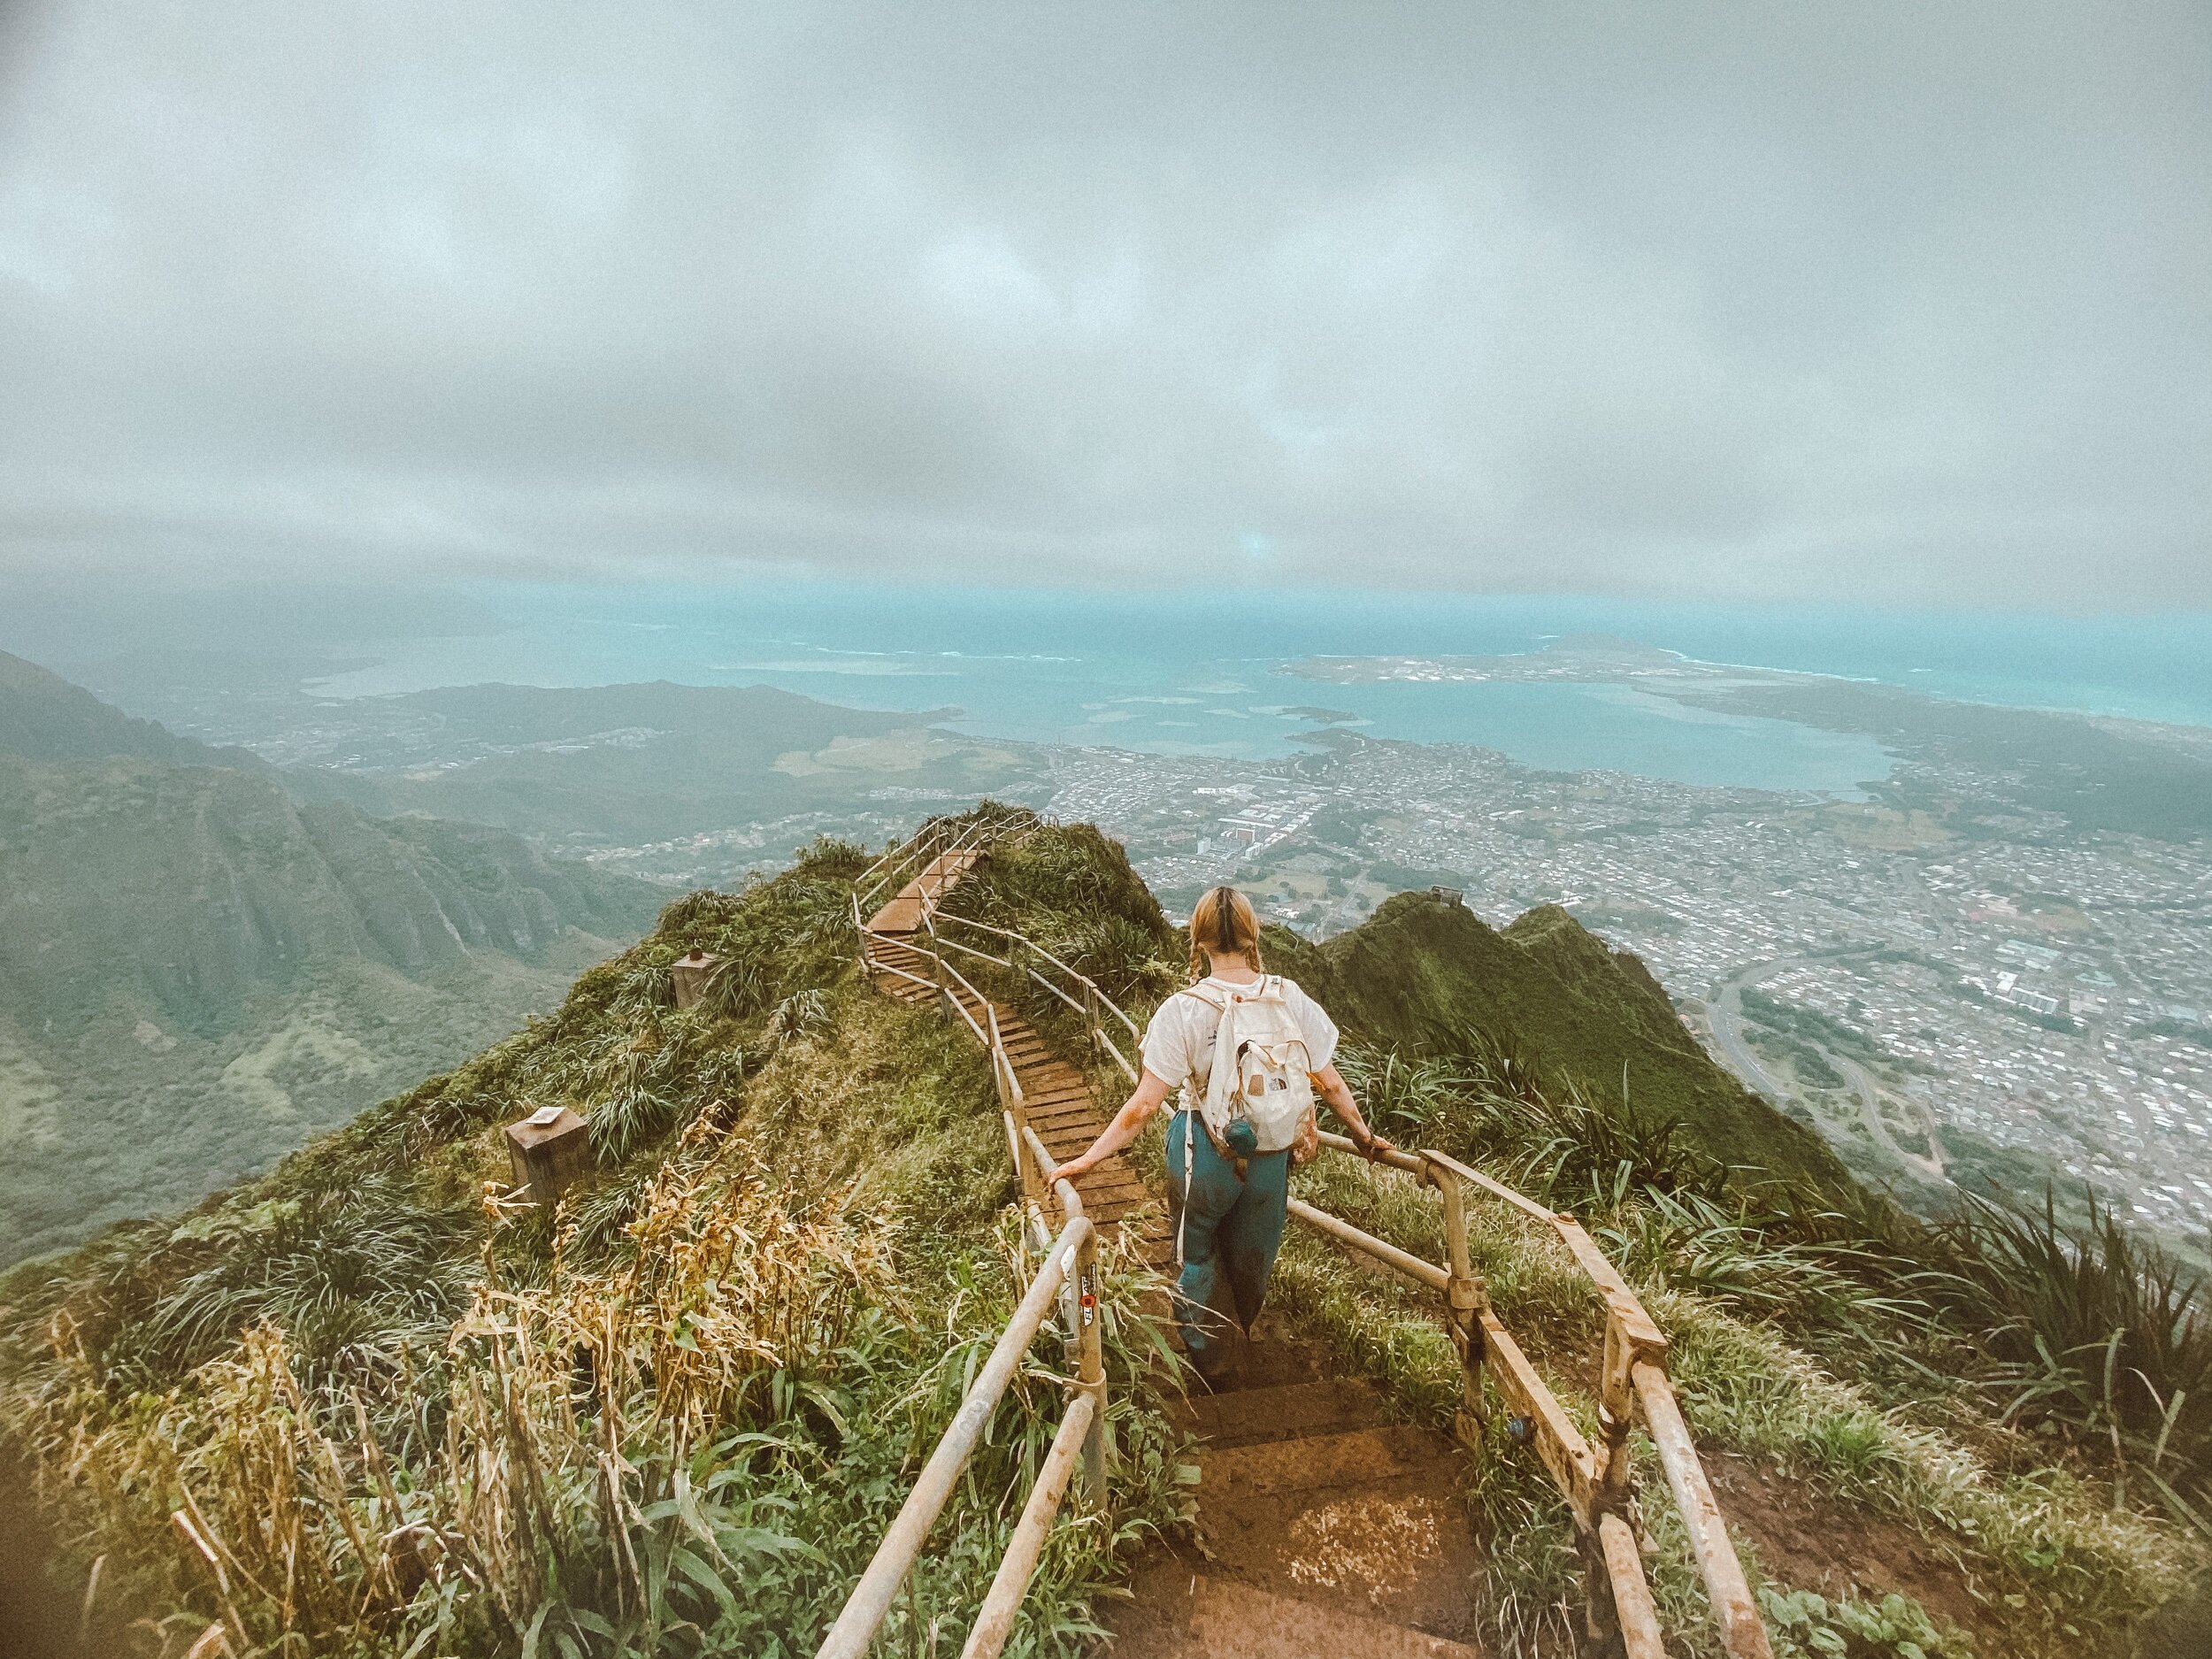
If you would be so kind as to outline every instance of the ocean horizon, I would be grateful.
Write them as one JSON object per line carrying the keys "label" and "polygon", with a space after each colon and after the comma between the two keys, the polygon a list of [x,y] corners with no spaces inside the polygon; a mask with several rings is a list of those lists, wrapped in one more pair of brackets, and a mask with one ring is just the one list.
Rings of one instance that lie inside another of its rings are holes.
{"label": "ocean horizon", "polygon": [[577,686],[657,679],[703,684],[768,684],[851,706],[943,714],[945,725],[974,736],[1263,760],[1295,753],[1317,707],[1355,715],[1346,729],[1410,741],[1475,743],[1546,771],[1609,770],[1697,784],[1855,795],[1889,772],[1891,758],[1872,738],[1783,721],[1709,712],[1617,685],[1494,682],[1321,684],[1281,671],[1310,657],[1533,653],[1563,635],[1605,634],[1704,661],[1871,681],[1965,701],[2212,726],[2212,616],[2091,618],[1671,604],[1611,599],[1309,591],[1246,596],[808,582],[713,585],[472,584],[461,589],[472,610],[498,619],[492,630],[378,648],[379,662],[320,681],[322,693],[349,697],[485,680]]}
{"label": "ocean horizon", "polygon": [[[1880,683],[1962,701],[2212,727],[2212,614],[2090,617],[1682,603],[1567,595],[1483,596],[1347,589],[1212,594],[750,580],[695,583],[462,582],[422,591],[424,611],[453,618],[440,635],[348,637],[342,615],[319,616],[284,647],[346,658],[343,669],[306,681],[312,694],[345,699],[487,682],[579,687],[657,680],[705,685],[767,684],[849,706],[931,714],[952,729],[979,737],[1263,760],[1297,753],[1320,708],[1353,718],[1333,723],[1379,738],[1480,745],[1547,771],[1606,770],[1700,784],[1854,795],[1888,773],[1892,759],[1872,738],[1790,722],[1710,712],[1612,683],[1320,683],[1283,672],[1300,659],[1333,657],[1525,654],[1570,634],[1608,634],[1701,661]],[[36,657],[34,640],[0,640]]]}

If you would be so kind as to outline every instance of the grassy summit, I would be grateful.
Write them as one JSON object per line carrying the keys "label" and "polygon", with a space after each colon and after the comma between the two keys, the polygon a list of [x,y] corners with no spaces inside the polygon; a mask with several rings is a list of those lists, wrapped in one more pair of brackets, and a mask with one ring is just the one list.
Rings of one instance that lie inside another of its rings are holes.
{"label": "grassy summit", "polygon": [[[0,1453],[27,1470],[61,1547],[49,1580],[66,1628],[104,1557],[91,1617],[96,1652],[175,1653],[219,1623],[234,1651],[398,1655],[808,1654],[842,1600],[1012,1302],[1011,1180],[985,1062],[940,1015],[893,1003],[858,983],[846,903],[862,851],[823,843],[773,882],[676,902],[649,937],[580,979],[560,1010],[180,1218],[123,1225],[76,1252],[0,1279]],[[1345,1003],[1348,1066],[1387,1132],[1470,1152],[1582,1212],[1674,1338],[1676,1376],[1786,1655],[2117,1655],[2208,1557],[2180,1517],[2207,1498],[2206,1418],[2184,1406],[2155,1448],[2126,1389],[2085,1400],[2002,1363],[2023,1332],[2069,1351],[2054,1310],[1944,1294],[1931,1279],[1938,1240],[1870,1205],[1865,1228],[1740,1180],[1657,1121],[1625,1121],[1601,1093],[1567,1089],[1595,1049],[1550,1047],[1575,1016],[1463,1040],[1462,1021],[1402,1042],[1356,986],[1327,981],[1405,925],[1405,905],[1291,967]],[[1180,1521],[1185,1455],[1160,1409],[1171,1379],[1125,1272],[1107,1286],[1119,1471],[1111,1520],[1061,1528],[1010,1652],[1073,1655],[1135,1548]],[[1079,826],[1008,845],[959,902],[1050,943],[1142,1012],[1179,979],[1179,941],[1111,842]],[[1057,1346],[1045,1340],[942,1520],[879,1650],[955,1650],[1057,1415]],[[1580,1580],[1560,1509],[1524,1452],[1501,1435],[1468,1468],[1492,1645],[1498,1653],[1571,1652]],[[1279,1280],[1285,1311],[1417,1417],[1448,1411],[1456,1364],[1428,1303],[1299,1234]],[[1593,1311],[1563,1263],[1510,1216],[1481,1208],[1475,1245],[1499,1312],[1585,1413]],[[555,1215],[486,1202],[505,1174],[500,1126],[557,1101],[587,1113],[602,1173]],[[1327,1159],[1299,1178],[1310,1199],[1435,1259],[1434,1204],[1398,1176]],[[1645,1506],[1672,1653],[1713,1651],[1683,1542],[1657,1501]],[[1474,979],[1450,920],[1383,953],[1424,986]],[[700,945],[726,964],[701,1008],[672,1007],[667,964]],[[2101,1306],[2145,1308],[2139,1259],[2060,1253],[2113,1271]],[[1622,1041],[1635,1080],[1679,1046],[1652,1012],[1651,1041]],[[2129,1326],[2146,1366],[2195,1351]],[[1947,1271],[2000,1259],[1961,1235]]]}
{"label": "grassy summit", "polygon": [[1679,1123],[1689,1144],[1754,1176],[1832,1184],[1847,1182],[1842,1166],[1815,1132],[1782,1115],[1717,1064],[1683,1025],[1663,988],[1633,954],[1612,949],[1557,905],[1542,905],[1496,931],[1463,906],[1418,892],[1395,895],[1361,926],[1314,947],[1279,929],[1269,937],[1271,961],[1322,999],[1340,1023],[1374,1045],[1410,1052],[1485,1041],[1530,1067],[1555,1091],[1574,1090],[1609,1109]]}

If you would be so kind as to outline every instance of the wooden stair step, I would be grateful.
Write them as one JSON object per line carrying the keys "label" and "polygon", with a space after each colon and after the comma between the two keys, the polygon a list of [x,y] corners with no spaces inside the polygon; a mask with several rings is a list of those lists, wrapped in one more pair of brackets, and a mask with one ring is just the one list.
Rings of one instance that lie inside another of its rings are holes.
{"label": "wooden stair step", "polygon": [[1480,1649],[1406,1626],[1205,1573],[1188,1579],[1188,1587],[1175,1607],[1187,1647],[1161,1650],[1217,1659],[1484,1659]]}
{"label": "wooden stair step", "polygon": [[1095,1225],[1117,1225],[1128,1214],[1144,1208],[1150,1201],[1148,1197],[1141,1195],[1133,1199],[1105,1199],[1094,1201],[1086,1197],[1086,1210]]}
{"label": "wooden stair step", "polygon": [[1040,1073],[1036,1071],[1024,1071],[1016,1065],[1012,1074],[1022,1080],[1022,1093],[1034,1100],[1060,1100],[1070,1095],[1082,1095],[1087,1101],[1093,1096],[1081,1078],[1055,1078],[1049,1073]]}
{"label": "wooden stair step", "polygon": [[1408,1425],[1394,1425],[1210,1450],[1201,1455],[1205,1483],[1225,1492],[1272,1494],[1363,1485],[1417,1473],[1428,1466],[1433,1454],[1419,1431]]}
{"label": "wooden stair step", "polygon": [[1079,1156],[1096,1139],[1097,1129],[1088,1125],[1071,1125],[1052,1129],[1039,1128],[1037,1132],[1040,1139],[1056,1157],[1065,1159]]}
{"label": "wooden stair step", "polygon": [[1324,1378],[1238,1390],[1227,1394],[1194,1394],[1172,1407],[1170,1413],[1217,1449],[1299,1439],[1320,1432],[1371,1426],[1382,1421],[1381,1407],[1372,1390],[1354,1379]]}
{"label": "wooden stair step", "polygon": [[1094,1197],[1102,1201],[1120,1202],[1125,1201],[1131,1205],[1150,1200],[1151,1194],[1134,1179],[1119,1179],[1100,1180],[1087,1177],[1077,1182],[1078,1190],[1088,1202]]}

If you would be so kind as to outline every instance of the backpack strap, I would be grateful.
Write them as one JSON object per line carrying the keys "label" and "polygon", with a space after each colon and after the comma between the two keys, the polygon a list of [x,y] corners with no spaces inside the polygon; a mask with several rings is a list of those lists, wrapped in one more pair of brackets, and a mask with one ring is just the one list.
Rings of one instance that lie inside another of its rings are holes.
{"label": "backpack strap", "polygon": [[[1185,987],[1175,995],[1179,996],[1188,996],[1213,1012],[1217,1025],[1220,1016],[1225,1011],[1226,1003],[1204,995],[1196,986]],[[1204,1092],[1194,1072],[1181,1087],[1186,1098],[1180,1109],[1196,1111]]]}

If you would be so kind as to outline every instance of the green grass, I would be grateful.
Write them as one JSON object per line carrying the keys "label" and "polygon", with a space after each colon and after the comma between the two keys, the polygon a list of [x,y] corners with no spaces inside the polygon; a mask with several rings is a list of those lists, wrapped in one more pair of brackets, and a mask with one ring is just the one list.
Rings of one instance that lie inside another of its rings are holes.
{"label": "green grass", "polygon": [[[1684,1206],[1633,1190],[1594,1220],[1601,1240],[1624,1264],[1672,1345],[1669,1368],[1701,1447],[1741,1455],[1792,1490],[1816,1499],[1827,1525],[1847,1530],[1855,1514],[1903,1524],[1987,1589],[1986,1630],[2001,1633],[2006,1654],[2123,1653],[2126,1628],[2179,1590],[2206,1554],[2184,1533],[2062,1467],[2017,1456],[2018,1444],[1985,1413],[1967,1433],[1886,1407],[1786,1333],[1791,1325],[1847,1325],[1857,1348],[1911,1345],[1922,1333],[1912,1313],[1843,1274],[1819,1312],[1780,1301],[1779,1289],[1824,1264],[1793,1246],[1763,1253],[1756,1231],[1699,1224],[1686,1243]],[[1334,1248],[1300,1233],[1286,1248],[1276,1282],[1287,1309],[1417,1417],[1442,1426],[1457,1403],[1458,1365],[1431,1294],[1354,1266]],[[1506,1652],[1566,1640],[1578,1617],[1580,1576],[1565,1509],[1540,1473],[1504,1445],[1483,1451],[1472,1501],[1478,1523],[1493,1538],[1481,1586],[1491,1638]],[[1584,1386],[1602,1331],[1588,1285],[1549,1233],[1495,1202],[1471,1208],[1470,1251],[1500,1314],[1586,1428],[1595,1409]],[[1436,1200],[1410,1179],[1342,1158],[1325,1158],[1297,1179],[1307,1200],[1429,1260],[1443,1259]],[[1711,1652],[1703,1603],[1648,1448],[1638,1459],[1645,1517],[1662,1552],[1653,1563],[1676,1638],[1691,1651]],[[1936,1417],[1966,1417],[1954,1399]]]}
{"label": "green grass", "polygon": [[[590,1655],[811,1652],[1008,1313],[1018,1281],[1004,1149],[985,1059],[950,1022],[859,986],[847,906],[864,849],[823,841],[773,882],[679,900],[641,944],[582,975],[557,1011],[180,1218],[131,1225],[0,1279],[0,1453],[24,1463],[68,1545],[57,1569],[73,1601],[104,1556],[91,1624],[104,1652],[174,1655],[217,1622],[241,1654]],[[1461,1155],[1582,1216],[1671,1337],[1671,1370],[1701,1446],[1810,1507],[1822,1528],[1902,1527],[1973,1592],[1980,1655],[2123,1653],[2128,1630],[2208,1560],[2186,1522],[2204,1479],[2201,1294],[2116,1224],[1979,1210],[1932,1226],[1850,1187],[1749,1177],[1643,1094],[1632,1106],[1490,1027],[1432,1022],[1417,1045],[1348,1047],[1342,1062],[1387,1133]],[[1118,1472],[1110,1511],[1056,1531],[1010,1652],[1076,1654],[1131,1551],[1185,1517],[1182,1454],[1160,1408],[1175,1372],[1121,1263],[1106,1292]],[[1181,940],[1110,842],[1079,826],[1041,830],[1004,848],[960,893],[964,908],[1044,939],[1141,1013],[1180,979]],[[949,1651],[962,1637],[1055,1424],[1066,1355],[1048,1340],[1034,1348],[883,1636],[883,1652]],[[1416,1419],[1448,1424],[1461,1380],[1434,1300],[1294,1232],[1276,1274],[1280,1303]],[[1531,1453],[1496,1435],[1477,1457],[1469,1502],[1486,1547],[1479,1593],[1496,1652],[1575,1652],[1584,1579],[1567,1514]],[[1502,1316],[1586,1425],[1601,1321],[1586,1283],[1549,1232],[1484,1200],[1471,1205],[1470,1249]],[[1967,1649],[1912,1602],[1781,1581],[1745,1552],[1781,1641],[1804,1653],[1955,1659]],[[557,1214],[503,1207],[503,1124],[557,1102],[588,1114],[603,1172]],[[1432,1262],[1443,1256],[1436,1198],[1401,1175],[1330,1156],[1296,1178],[1308,1199]],[[1703,1597],[1649,1448],[1636,1443],[1652,1577],[1677,1654],[1715,1652]],[[1036,1021],[1112,1104],[1122,1086],[1059,1004],[1033,997]],[[695,946],[725,964],[701,1008],[673,1009],[668,967]],[[1632,970],[1593,957],[1575,971],[1617,987]]]}
{"label": "green grass", "polygon": [[[174,1652],[219,1622],[239,1653],[623,1655],[810,1652],[875,1546],[1018,1294],[1003,1148],[983,1059],[933,1014],[899,1008],[856,984],[845,895],[864,854],[826,843],[775,882],[671,905],[655,935],[580,979],[560,1011],[175,1223],[134,1227],[0,1281],[0,1439],[35,1467],[50,1514],[73,1541],[56,1570],[82,1586],[94,1555],[104,1556],[93,1632],[116,1652]],[[1174,1378],[1158,1334],[1137,1311],[1138,1274],[1118,1263],[1105,1280],[1117,1466],[1110,1505],[1056,1532],[1009,1652],[1073,1654],[1094,1630],[1090,1607],[1129,1551],[1184,1516],[1179,1448],[1159,1407]],[[1056,1425],[1064,1354],[1049,1338],[1034,1348],[885,1632],[886,1652],[958,1642]],[[505,1174],[498,1126],[545,1102],[573,1102],[589,1116],[603,1175],[557,1213],[486,1207]],[[687,1012],[669,1004],[667,964],[695,944],[757,967],[753,994]],[[180,1507],[224,1571],[168,1518]]]}

